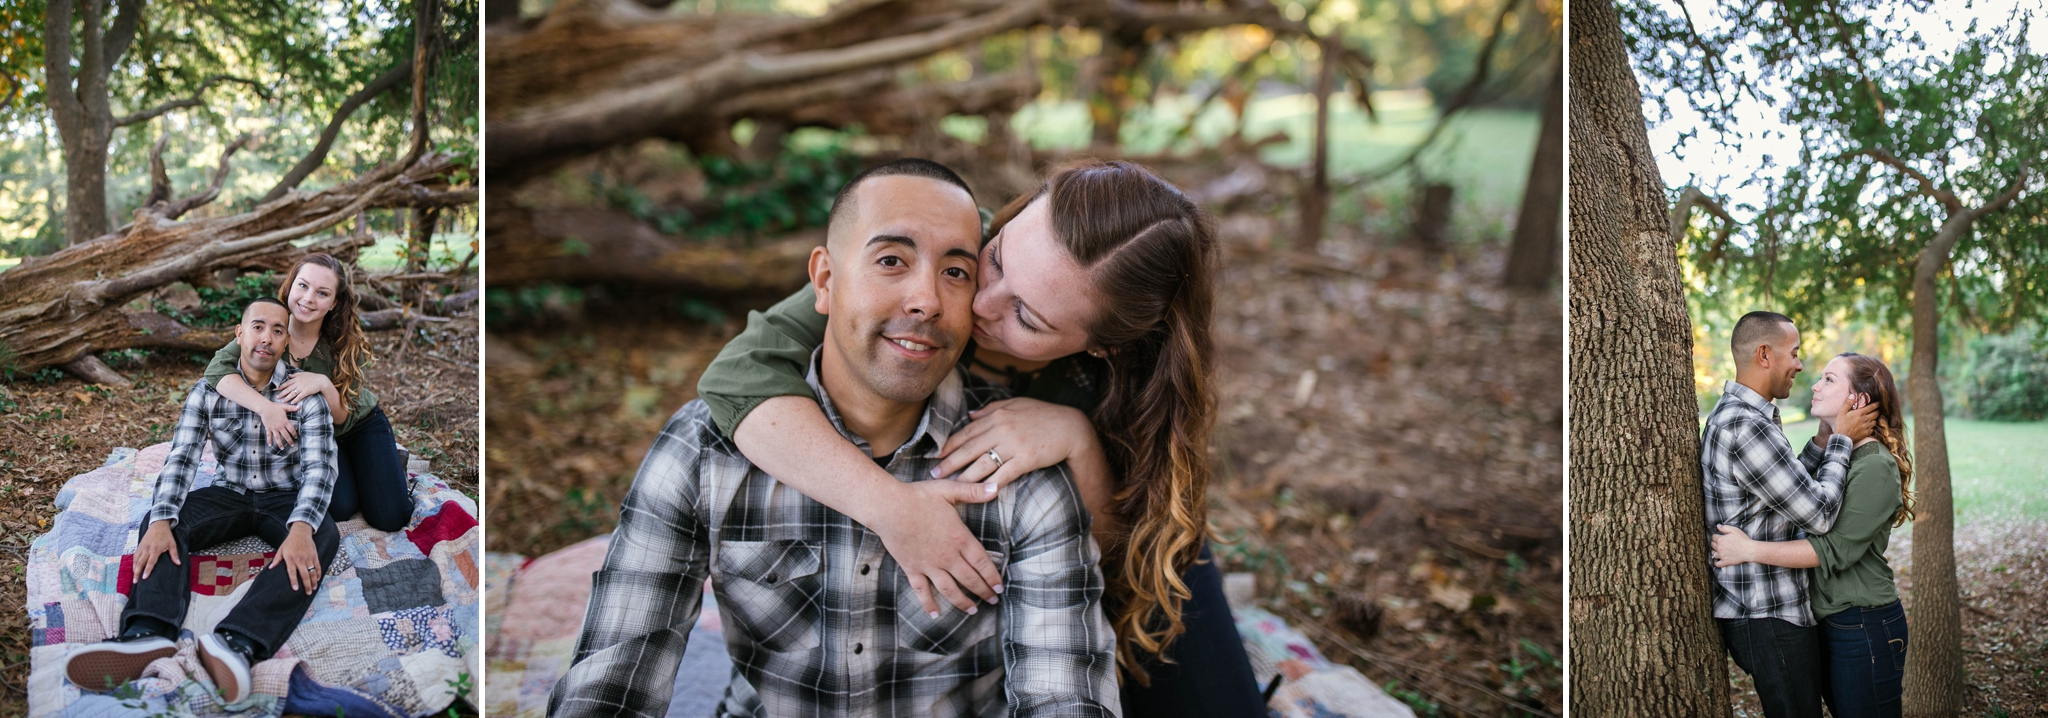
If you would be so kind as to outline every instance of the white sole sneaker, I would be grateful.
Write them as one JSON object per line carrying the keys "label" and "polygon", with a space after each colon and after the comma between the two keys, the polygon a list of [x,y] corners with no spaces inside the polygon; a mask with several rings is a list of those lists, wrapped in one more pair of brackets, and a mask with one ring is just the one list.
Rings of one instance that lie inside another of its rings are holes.
{"label": "white sole sneaker", "polygon": [[218,634],[209,632],[199,637],[199,657],[207,672],[213,679],[226,705],[240,703],[249,696],[252,685],[250,667],[242,656],[227,645]]}
{"label": "white sole sneaker", "polygon": [[174,642],[162,637],[123,642],[110,641],[93,644],[66,656],[62,672],[76,686],[85,691],[103,692],[112,690],[140,677],[149,664],[158,659],[175,655],[178,650]]}

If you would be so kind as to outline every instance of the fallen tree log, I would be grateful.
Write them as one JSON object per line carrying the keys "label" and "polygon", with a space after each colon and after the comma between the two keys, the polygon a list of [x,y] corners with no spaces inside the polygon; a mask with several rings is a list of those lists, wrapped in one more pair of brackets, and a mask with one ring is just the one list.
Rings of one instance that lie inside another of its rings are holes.
{"label": "fallen tree log", "polygon": [[562,0],[532,27],[487,33],[487,169],[493,183],[513,183],[542,173],[563,160],[650,137],[678,139],[697,151],[719,148],[734,119],[751,118],[772,124],[837,126],[838,118],[800,118],[808,106],[784,99],[799,95],[849,100],[912,62],[1004,32],[1040,25],[1092,27],[1119,36],[1177,35],[1253,22],[1281,34],[1308,35],[1304,24],[1286,19],[1272,3],[1245,1],[1197,4],[1138,0],[1099,2],[1091,0],[851,0],[813,18],[732,14],[707,16],[654,14],[627,0]]}
{"label": "fallen tree log", "polygon": [[91,381],[110,381],[111,370],[80,359],[100,351],[129,348],[164,348],[209,351],[226,343],[227,331],[189,328],[154,310],[143,300],[150,291],[176,281],[218,286],[220,273],[287,268],[308,250],[331,248],[352,252],[367,242],[367,236],[341,236],[301,249],[289,242],[324,232],[370,208],[474,200],[474,190],[450,190],[447,178],[460,167],[452,154],[426,154],[408,166],[387,165],[340,185],[315,193],[293,191],[242,214],[175,221],[165,210],[189,211],[195,204],[180,201],[160,202],[136,211],[135,222],[113,233],[40,258],[30,258],[0,276],[0,346],[9,350],[17,371],[63,365]]}
{"label": "fallen tree log", "polygon": [[699,242],[663,235],[627,213],[597,209],[533,210],[492,206],[487,216],[486,246],[489,259],[488,286],[502,286],[549,282],[580,283],[626,283],[663,287],[712,296],[780,297],[807,280],[807,262],[811,249],[823,243],[822,228],[741,247],[737,242]]}

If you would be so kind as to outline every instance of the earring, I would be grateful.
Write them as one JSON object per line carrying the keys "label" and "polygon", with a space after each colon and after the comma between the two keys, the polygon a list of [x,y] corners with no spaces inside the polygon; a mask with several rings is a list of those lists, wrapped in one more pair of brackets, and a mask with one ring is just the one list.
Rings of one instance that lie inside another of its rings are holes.
{"label": "earring", "polygon": [[1107,353],[1105,350],[1099,349],[1095,349],[1088,352],[1090,355],[1099,359],[1106,359]]}

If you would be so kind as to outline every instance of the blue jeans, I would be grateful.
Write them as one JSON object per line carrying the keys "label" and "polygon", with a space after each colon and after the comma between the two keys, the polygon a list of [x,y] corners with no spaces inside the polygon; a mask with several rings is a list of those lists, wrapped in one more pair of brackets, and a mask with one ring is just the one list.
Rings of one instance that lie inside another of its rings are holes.
{"label": "blue jeans", "polygon": [[360,512],[368,524],[382,531],[393,532],[406,528],[410,523],[414,507],[406,467],[397,450],[389,421],[380,406],[373,408],[363,421],[348,433],[337,438],[337,474],[328,514],[337,522],[348,520]]}
{"label": "blue jeans", "polygon": [[1875,608],[1852,607],[1822,619],[1829,678],[1828,702],[1832,713],[1842,718],[1862,718],[1866,716],[1896,717],[1901,715],[1902,677],[1906,658],[1908,625],[1902,603],[1894,601],[1888,605]]}

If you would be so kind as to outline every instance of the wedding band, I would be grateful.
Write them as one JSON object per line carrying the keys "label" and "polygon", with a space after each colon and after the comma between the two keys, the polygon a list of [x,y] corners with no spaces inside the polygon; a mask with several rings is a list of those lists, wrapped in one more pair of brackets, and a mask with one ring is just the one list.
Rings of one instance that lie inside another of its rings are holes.
{"label": "wedding band", "polygon": [[319,568],[316,566],[308,566],[305,570],[309,572],[318,572]]}
{"label": "wedding band", "polygon": [[995,449],[991,448],[986,455],[986,457],[993,461],[998,467],[1003,463],[1003,459],[998,455]]}

